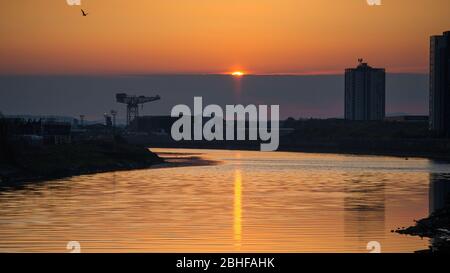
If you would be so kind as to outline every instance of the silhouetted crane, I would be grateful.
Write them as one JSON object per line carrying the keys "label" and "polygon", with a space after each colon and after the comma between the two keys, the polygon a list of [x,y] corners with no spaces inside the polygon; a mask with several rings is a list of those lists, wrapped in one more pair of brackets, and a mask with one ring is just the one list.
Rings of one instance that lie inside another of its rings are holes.
{"label": "silhouetted crane", "polygon": [[120,94],[116,94],[116,100],[118,103],[122,103],[127,105],[127,126],[135,119],[139,117],[139,104],[142,108],[145,103],[156,101],[161,99],[159,95],[153,97],[139,96],[132,96],[128,95],[125,93],[118,93]]}

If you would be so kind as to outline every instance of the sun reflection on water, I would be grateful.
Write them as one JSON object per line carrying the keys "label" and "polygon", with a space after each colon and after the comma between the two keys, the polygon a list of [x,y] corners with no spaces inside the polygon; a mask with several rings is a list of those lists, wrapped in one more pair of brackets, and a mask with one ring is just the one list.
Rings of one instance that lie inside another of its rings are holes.
{"label": "sun reflection on water", "polygon": [[236,171],[235,169],[234,182],[234,237],[236,249],[241,247],[242,233],[242,179],[241,170],[237,169]]}

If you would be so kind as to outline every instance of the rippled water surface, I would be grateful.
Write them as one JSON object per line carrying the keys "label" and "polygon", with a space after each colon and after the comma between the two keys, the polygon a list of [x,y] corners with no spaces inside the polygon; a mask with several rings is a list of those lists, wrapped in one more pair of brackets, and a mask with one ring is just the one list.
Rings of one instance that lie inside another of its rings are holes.
{"label": "rippled water surface", "polygon": [[429,210],[443,202],[448,184],[446,173],[450,173],[450,164],[423,159],[407,159],[389,157],[336,155],[332,154],[276,153],[174,149],[153,149],[166,155],[199,154],[202,158],[221,162],[215,165],[152,169],[88,175],[28,185],[22,188],[0,191],[0,251],[39,252],[68,252],[66,246],[69,241],[79,241],[82,252],[102,251],[113,252],[352,252],[367,252],[366,246],[369,241],[380,241],[383,252],[410,252],[428,247],[429,240],[392,234],[392,229],[413,224],[413,220],[428,216]]}

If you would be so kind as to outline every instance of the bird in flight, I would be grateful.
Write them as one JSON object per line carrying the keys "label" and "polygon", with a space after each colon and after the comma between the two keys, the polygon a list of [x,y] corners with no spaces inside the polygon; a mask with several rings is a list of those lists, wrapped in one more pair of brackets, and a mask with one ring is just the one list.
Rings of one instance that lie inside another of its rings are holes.
{"label": "bird in flight", "polygon": [[81,8],[82,16],[86,16],[89,14],[87,13],[82,9]]}

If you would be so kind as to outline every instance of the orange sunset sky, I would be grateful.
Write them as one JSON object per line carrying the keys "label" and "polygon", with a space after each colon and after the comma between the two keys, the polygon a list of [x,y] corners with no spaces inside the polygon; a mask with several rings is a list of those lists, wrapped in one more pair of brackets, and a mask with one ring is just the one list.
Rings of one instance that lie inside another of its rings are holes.
{"label": "orange sunset sky", "polygon": [[194,73],[224,73],[237,70],[258,74],[286,73],[312,74],[342,73],[345,67],[354,66],[358,57],[363,57],[372,65],[386,67],[389,72],[415,72],[426,73],[428,69],[429,36],[450,30],[450,0],[382,0],[383,6],[371,7],[363,0],[103,0],[82,0],[82,7],[90,14],[82,18],[79,6],[68,6],[65,0],[0,0],[0,74],[75,74]]}

